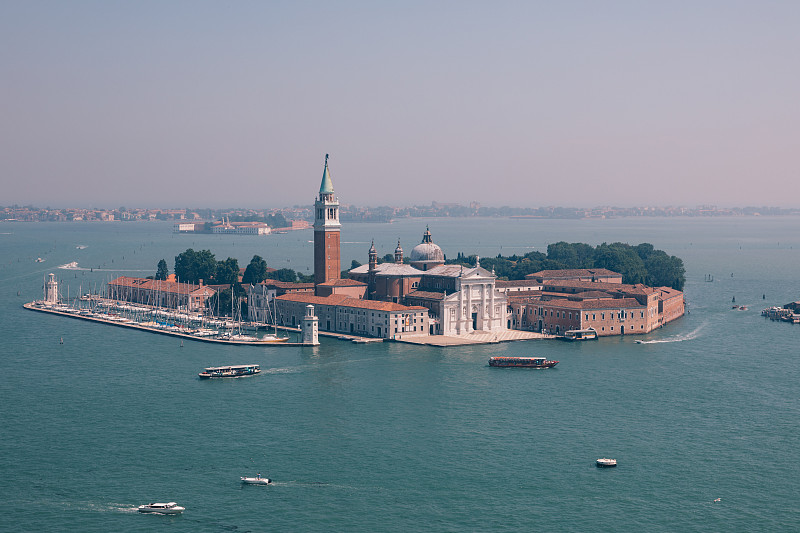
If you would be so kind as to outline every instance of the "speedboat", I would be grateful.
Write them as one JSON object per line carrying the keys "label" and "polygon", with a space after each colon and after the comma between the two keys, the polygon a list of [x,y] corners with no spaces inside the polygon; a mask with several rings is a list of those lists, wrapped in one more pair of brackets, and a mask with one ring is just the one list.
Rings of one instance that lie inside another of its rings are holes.
{"label": "speedboat", "polygon": [[262,478],[259,473],[256,477],[242,477],[240,478],[243,484],[256,485],[267,485],[272,483],[272,480],[268,478]]}
{"label": "speedboat", "polygon": [[608,467],[616,467],[617,465],[617,461],[616,459],[604,458],[597,458],[596,463],[597,467],[601,468]]}
{"label": "speedboat", "polygon": [[186,509],[180,506],[175,502],[170,502],[166,503],[154,503],[138,506],[138,512],[143,513],[172,514],[180,514]]}

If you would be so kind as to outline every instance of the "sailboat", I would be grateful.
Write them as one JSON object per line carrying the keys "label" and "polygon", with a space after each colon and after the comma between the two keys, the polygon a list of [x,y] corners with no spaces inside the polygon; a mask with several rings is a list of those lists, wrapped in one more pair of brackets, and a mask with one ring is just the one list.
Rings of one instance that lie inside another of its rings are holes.
{"label": "sailboat", "polygon": [[270,308],[268,302],[268,307],[274,328],[274,333],[265,335],[261,338],[262,342],[271,342],[273,343],[286,342],[289,340],[289,336],[280,337],[278,336],[277,325],[277,308],[273,297],[272,299],[273,307]]}

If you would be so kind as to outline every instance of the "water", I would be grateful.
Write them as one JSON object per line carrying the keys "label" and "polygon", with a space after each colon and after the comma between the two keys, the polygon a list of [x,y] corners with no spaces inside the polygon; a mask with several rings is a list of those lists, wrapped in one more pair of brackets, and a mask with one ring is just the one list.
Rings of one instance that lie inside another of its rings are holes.
{"label": "water", "polygon": [[[312,263],[310,231],[268,236],[173,235],[168,223],[0,224],[0,333],[4,376],[0,383],[0,531],[40,531],[434,531],[797,531],[800,527],[797,494],[798,465],[795,442],[800,430],[798,327],[763,320],[760,308],[799,299],[796,268],[800,261],[800,218],[711,219],[525,220],[406,220],[390,224],[351,224],[344,226],[342,263],[363,262],[373,237],[380,255],[393,251],[399,236],[408,253],[429,223],[435,240],[450,257],[460,251],[488,256],[546,249],[547,242],[647,242],[685,259],[689,315],[648,336],[603,339],[585,343],[534,341],[488,346],[438,348],[386,343],[358,345],[323,338],[320,348],[216,346],[107,326],[23,310],[20,304],[40,297],[43,274],[56,271],[73,296],[128,270],[131,275],[151,275],[161,257],[169,263],[185,248],[211,249],[219,259],[233,255],[243,267],[257,253],[273,267],[306,271]],[[496,354],[544,355],[562,362],[553,370],[490,369],[486,359]],[[201,381],[195,376],[204,366],[257,362],[265,372],[250,379]],[[134,507],[150,501],[177,501],[188,510],[177,518],[137,514]],[[276,480],[272,487],[239,486],[239,476],[260,473]],[[617,457],[618,469],[596,469],[594,458]],[[94,271],[53,269],[72,260]],[[749,311],[731,311],[732,297]]]}

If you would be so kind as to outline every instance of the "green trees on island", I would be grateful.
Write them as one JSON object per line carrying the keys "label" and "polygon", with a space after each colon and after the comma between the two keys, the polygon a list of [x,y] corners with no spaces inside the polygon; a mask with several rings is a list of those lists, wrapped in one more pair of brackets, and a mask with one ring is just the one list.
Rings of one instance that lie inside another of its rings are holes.
{"label": "green trees on island", "polygon": [[[547,254],[539,252],[530,252],[522,256],[514,255],[506,257],[499,255],[495,258],[481,258],[481,266],[489,270],[494,269],[497,276],[511,280],[524,279],[525,275],[542,270],[596,268],[605,268],[622,274],[624,283],[632,284],[643,283],[652,286],[666,286],[682,291],[685,283],[685,269],[682,260],[661,250],[656,250],[650,243],[644,243],[634,246],[624,243],[603,243],[595,247],[582,243],[568,243],[564,241],[548,245]],[[455,260],[448,260],[447,263],[475,266],[475,255],[467,257],[460,252]]]}
{"label": "green trees on island", "polygon": [[205,283],[210,283],[217,271],[217,262],[213,254],[208,250],[204,250],[197,252],[190,248],[184,252],[175,257],[174,273],[179,281],[197,284],[202,279]]}
{"label": "green trees on island", "polygon": [[169,272],[166,261],[162,258],[157,265],[157,269],[156,273],[154,277],[155,280],[166,280],[169,275]]}
{"label": "green trees on island", "polygon": [[[202,279],[205,284],[228,285],[238,285],[240,272],[238,260],[230,257],[222,261],[217,261],[213,253],[208,250],[196,251],[190,248],[176,256],[174,271],[178,281],[196,284]],[[267,262],[261,257],[255,254],[245,269],[241,280],[242,284],[256,284],[268,279],[290,282],[313,282],[313,275],[305,275],[288,268],[284,268],[268,273]],[[154,279],[166,279],[168,273],[166,262],[162,259],[158,264],[157,276],[164,275]]]}
{"label": "green trees on island", "polygon": [[255,284],[260,283],[266,279],[267,279],[267,263],[263,258],[257,255],[254,255],[244,272],[243,276],[242,283],[247,284]]}

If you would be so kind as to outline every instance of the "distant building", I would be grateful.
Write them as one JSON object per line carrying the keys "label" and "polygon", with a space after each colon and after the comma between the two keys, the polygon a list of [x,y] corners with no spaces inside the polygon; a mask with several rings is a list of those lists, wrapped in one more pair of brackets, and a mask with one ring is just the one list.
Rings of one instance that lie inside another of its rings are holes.
{"label": "distant building", "polygon": [[251,235],[265,235],[270,233],[270,228],[267,224],[259,222],[224,222],[217,224],[211,226],[211,232],[215,234],[228,234]]}

